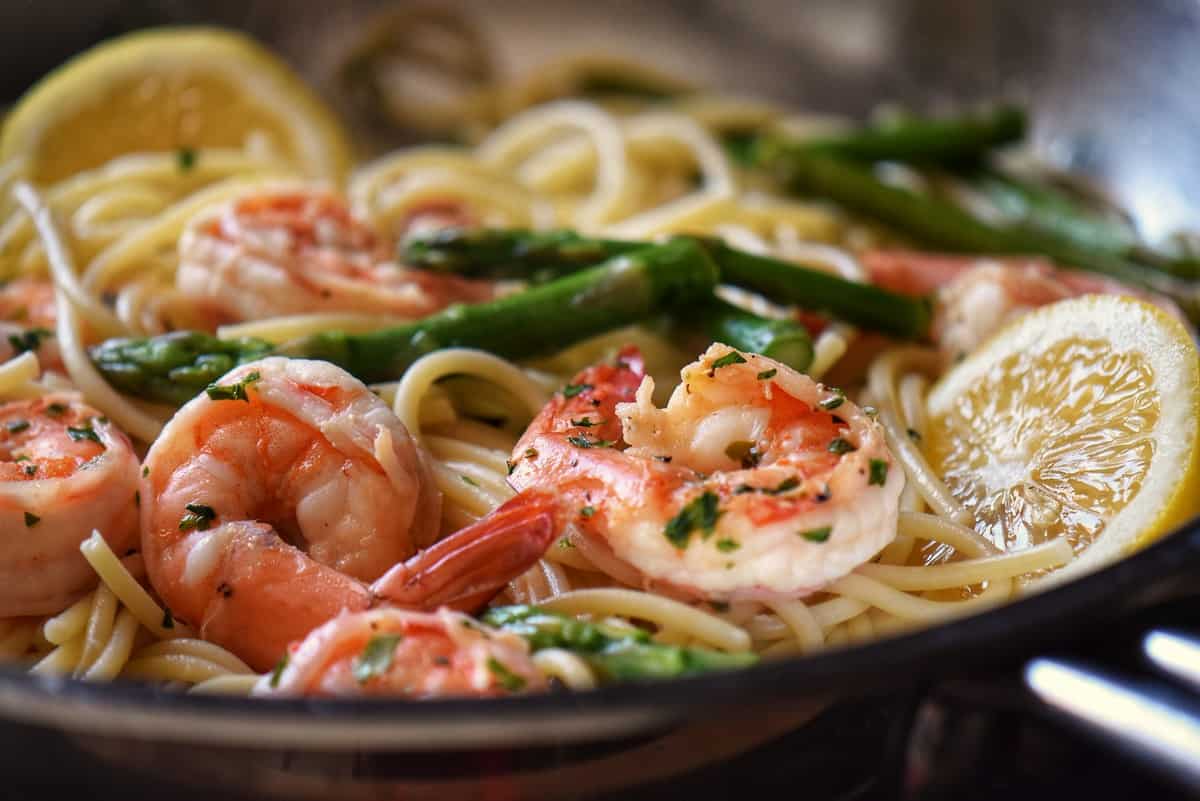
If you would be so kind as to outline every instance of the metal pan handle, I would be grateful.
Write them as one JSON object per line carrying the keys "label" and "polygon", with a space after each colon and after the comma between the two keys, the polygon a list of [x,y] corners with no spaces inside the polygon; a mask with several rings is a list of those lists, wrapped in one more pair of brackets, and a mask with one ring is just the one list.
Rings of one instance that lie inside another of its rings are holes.
{"label": "metal pan handle", "polygon": [[1041,656],[1026,663],[1021,677],[1027,689],[1052,714],[1092,737],[1146,763],[1151,768],[1167,774],[1200,795],[1200,637],[1175,629],[1152,629],[1141,638],[1140,651],[1150,675],[1098,668],[1081,660]]}

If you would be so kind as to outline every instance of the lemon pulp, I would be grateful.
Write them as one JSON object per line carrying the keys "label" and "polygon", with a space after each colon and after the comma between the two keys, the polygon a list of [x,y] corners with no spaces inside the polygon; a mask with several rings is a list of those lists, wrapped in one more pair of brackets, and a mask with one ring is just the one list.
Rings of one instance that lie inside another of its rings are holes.
{"label": "lemon pulp", "polygon": [[954,400],[951,410],[932,421],[929,460],[955,496],[976,517],[976,529],[1004,551],[1029,547],[1063,536],[1079,554],[1104,530],[1105,522],[1138,492],[1155,453],[1154,431],[1161,412],[1151,368],[1137,351],[1114,353],[1107,341],[1075,338],[1059,341],[1044,351],[1013,353],[994,365],[983,378]]}

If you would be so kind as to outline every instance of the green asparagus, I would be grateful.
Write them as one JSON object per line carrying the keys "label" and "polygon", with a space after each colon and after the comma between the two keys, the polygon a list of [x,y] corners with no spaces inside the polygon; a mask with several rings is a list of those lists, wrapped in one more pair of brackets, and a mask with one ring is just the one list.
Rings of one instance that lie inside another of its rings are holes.
{"label": "green asparagus", "polygon": [[[722,281],[762,293],[773,300],[823,312],[856,325],[903,338],[920,339],[927,332],[931,314],[929,300],[896,294],[871,285],[846,280],[827,272],[737,250],[716,239],[702,239],[705,246],[720,269]],[[401,257],[414,266],[481,277],[532,277],[567,274],[602,258],[646,248],[648,243],[584,237],[570,230],[540,232],[506,229],[451,229],[408,241]]]}
{"label": "green asparagus", "polygon": [[[1001,228],[982,222],[952,204],[883,183],[862,166],[845,161],[764,146],[759,152],[759,162],[787,185],[799,191],[832,199],[850,209],[874,217],[930,246],[952,251],[998,254],[1045,255],[1061,266],[1093,271],[1132,285],[1157,291],[1174,299],[1193,320],[1200,319],[1200,284],[1176,279],[1116,254],[1081,246],[1048,233],[1027,228]],[[728,274],[727,266],[716,257],[724,272]]]}
{"label": "green asparagus", "polygon": [[686,318],[683,324],[700,328],[709,340],[721,342],[741,351],[765,355],[801,372],[806,371],[811,364],[814,355],[813,344],[806,328],[794,320],[765,318],[715,298],[699,308],[694,316],[689,314],[678,316]]}
{"label": "green asparagus", "polygon": [[149,400],[178,404],[196,395],[231,366],[270,354],[332,361],[367,382],[396,378],[417,359],[436,349],[459,346],[481,348],[509,358],[523,358],[551,351],[605,331],[634,323],[676,304],[706,303],[716,282],[717,271],[706,250],[693,240],[680,239],[613,258],[597,266],[505,298],[472,306],[457,306],[408,325],[362,334],[334,331],[322,332],[273,348],[260,340],[221,341],[204,334],[185,332],[143,339],[110,340],[93,348],[90,354],[99,371],[117,388]]}
{"label": "green asparagus", "polygon": [[655,643],[646,631],[636,628],[583,621],[527,605],[490,608],[481,619],[488,625],[517,634],[528,641],[534,652],[552,647],[568,650],[584,659],[603,681],[665,679],[748,666],[757,662],[757,656],[751,652],[728,653],[698,648],[686,648]]}

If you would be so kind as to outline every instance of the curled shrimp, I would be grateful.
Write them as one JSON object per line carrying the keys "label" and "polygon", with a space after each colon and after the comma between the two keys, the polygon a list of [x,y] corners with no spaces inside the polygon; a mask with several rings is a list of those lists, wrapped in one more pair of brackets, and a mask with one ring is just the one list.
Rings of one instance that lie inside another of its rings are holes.
{"label": "curled shrimp", "polygon": [[138,532],[136,497],[138,482],[138,460],[128,438],[106,418],[71,394],[52,394],[33,400],[16,401],[0,405],[0,617],[58,613],[97,582],[95,575],[78,548],[97,529],[119,555],[136,545]]}
{"label": "curled shrimp", "polygon": [[383,608],[364,612],[344,613],[313,630],[303,641],[292,644],[281,669],[260,679],[253,694],[263,696],[369,696],[382,695],[421,698],[452,696],[495,696],[546,688],[546,679],[532,662],[526,642],[517,635],[492,629],[461,613],[445,608],[429,614],[392,608]]}
{"label": "curled shrimp", "polygon": [[393,261],[390,244],[353,216],[345,200],[329,191],[313,187],[291,187],[244,195],[201,214],[188,227],[179,241],[180,262],[176,277],[177,289],[207,306],[219,322],[234,322],[282,315],[343,311],[371,313],[411,318],[426,316],[456,302],[474,303],[492,298],[493,290],[488,283],[407,268]]}
{"label": "curled shrimp", "polygon": [[1174,303],[1165,297],[1086,272],[1059,269],[1047,261],[1034,258],[981,258],[903,251],[870,251],[862,255],[862,263],[873,283],[901,293],[923,295],[934,293],[937,300],[931,335],[942,352],[953,358],[973,351],[1004,324],[1029,310],[1061,300],[1086,294],[1114,294],[1134,296],[1154,303],[1181,319],[1185,319]]}
{"label": "curled shrimp", "polygon": [[443,604],[470,609],[482,604],[541,555],[554,535],[551,501],[536,494],[515,498],[486,518],[438,542],[441,500],[427,458],[386,404],[345,371],[329,363],[273,357],[236,368],[213,387],[184,406],[167,425],[146,456],[142,486],[142,548],[151,584],[176,615],[260,670],[272,665],[287,645],[344,610],[361,611],[383,602],[430,609]]}
{"label": "curled shrimp", "polygon": [[57,312],[54,288],[50,281],[30,278],[20,278],[0,285],[0,363],[28,351],[35,352],[43,369],[62,370],[62,362],[55,335]]}
{"label": "curled shrimp", "polygon": [[688,598],[719,600],[797,598],[814,592],[866,561],[894,538],[903,474],[893,463],[880,425],[841,394],[771,359],[715,344],[685,369],[665,409],[652,402],[653,384],[636,349],[623,350],[616,364],[588,367],[544,408],[514,449],[511,483],[520,490],[555,489],[593,557],[629,582]]}

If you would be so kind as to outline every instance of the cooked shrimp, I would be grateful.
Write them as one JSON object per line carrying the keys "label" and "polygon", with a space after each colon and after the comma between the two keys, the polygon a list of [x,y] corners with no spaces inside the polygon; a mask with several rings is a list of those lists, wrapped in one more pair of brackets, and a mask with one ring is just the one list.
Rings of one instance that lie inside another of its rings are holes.
{"label": "cooked shrimp", "polygon": [[456,302],[479,302],[493,297],[490,284],[403,267],[391,260],[391,246],[353,215],[345,201],[327,190],[296,187],[240,197],[196,218],[180,239],[180,262],[176,280],[178,289],[208,306],[221,323],[281,315],[341,311],[424,317]]}
{"label": "cooked shrimp", "polygon": [[261,679],[253,694],[267,696],[371,696],[382,695],[421,698],[452,696],[495,696],[545,688],[546,680],[531,660],[526,642],[516,635],[492,629],[463,614],[445,608],[429,614],[386,607],[365,612],[344,613],[312,631],[303,641],[291,645],[282,669]]}
{"label": "cooked shrimp", "polygon": [[55,337],[57,318],[56,300],[53,286],[49,281],[29,278],[20,278],[0,285],[0,363],[30,350],[37,353],[41,366],[45,369],[62,369],[61,358]]}
{"label": "cooked shrimp", "polygon": [[0,405],[0,617],[58,613],[97,582],[95,574],[81,554],[79,545],[95,530],[99,530],[112,549],[121,555],[137,543],[137,514],[138,460],[127,437],[98,412],[68,393]]}
{"label": "cooked shrimp", "polygon": [[413,556],[438,538],[441,501],[427,458],[386,404],[352,376],[330,363],[273,357],[233,369],[214,387],[180,409],[147,453],[142,484],[142,547],[150,582],[175,615],[198,628],[203,636],[228,648],[258,669],[271,666],[289,643],[346,609],[363,611],[379,601],[422,607],[450,604],[468,608],[482,603],[539,557],[554,535],[549,500],[535,496],[515,498],[492,515]]}
{"label": "cooked shrimp", "polygon": [[866,561],[894,538],[904,473],[893,465],[881,426],[844,396],[771,359],[715,344],[685,369],[665,409],[653,406],[653,385],[635,348],[624,351],[616,364],[589,367],[543,409],[514,449],[513,487],[557,490],[592,553],[624,567],[623,575],[636,577],[644,586],[686,597],[714,600],[797,598],[814,592]]}
{"label": "cooked shrimp", "polygon": [[1156,294],[1085,272],[1057,269],[1049,262],[1034,258],[980,258],[902,251],[874,251],[863,254],[862,263],[873,282],[894,291],[920,295],[937,293],[932,335],[941,350],[952,357],[971,352],[1004,324],[1027,311],[1061,300],[1086,294],[1117,294],[1134,296],[1155,303],[1181,319],[1182,315],[1172,301]]}

